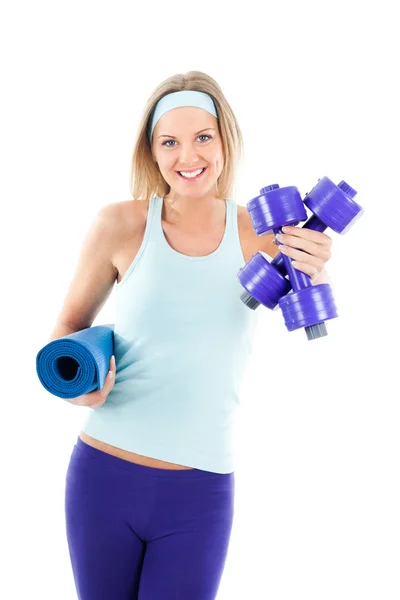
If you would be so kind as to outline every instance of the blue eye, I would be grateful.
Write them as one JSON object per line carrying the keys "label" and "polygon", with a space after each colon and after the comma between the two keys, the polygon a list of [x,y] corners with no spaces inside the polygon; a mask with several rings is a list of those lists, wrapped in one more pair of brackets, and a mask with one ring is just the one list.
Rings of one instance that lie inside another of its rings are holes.
{"label": "blue eye", "polygon": [[[175,142],[175,140],[167,140],[161,144],[167,147],[174,147],[172,146],[166,145],[170,143],[171,142]],[[211,136],[207,134],[201,134],[201,135],[197,137],[202,138],[207,138],[212,139],[212,136]],[[205,141],[207,141],[206,139]]]}

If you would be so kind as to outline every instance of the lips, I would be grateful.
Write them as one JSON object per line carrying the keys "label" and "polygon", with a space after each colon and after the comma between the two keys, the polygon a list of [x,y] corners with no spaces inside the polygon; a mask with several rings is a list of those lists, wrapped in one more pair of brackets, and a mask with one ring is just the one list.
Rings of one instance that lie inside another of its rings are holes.
{"label": "lips", "polygon": [[[204,173],[207,169],[207,167],[204,167],[202,171],[198,176],[189,178],[181,175],[180,172],[177,171],[177,175],[183,180],[188,181],[196,181],[201,178]],[[189,173],[197,171],[199,169],[194,169],[191,171],[184,171]]]}

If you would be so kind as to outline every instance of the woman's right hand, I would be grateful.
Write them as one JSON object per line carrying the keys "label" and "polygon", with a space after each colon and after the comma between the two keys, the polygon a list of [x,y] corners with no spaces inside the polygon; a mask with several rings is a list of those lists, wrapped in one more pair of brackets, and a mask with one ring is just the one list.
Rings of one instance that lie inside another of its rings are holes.
{"label": "woman's right hand", "polygon": [[84,394],[76,398],[68,399],[66,400],[72,404],[89,407],[94,409],[102,405],[106,400],[109,393],[113,387],[115,382],[116,368],[115,357],[111,356],[109,366],[109,371],[107,375],[102,389],[98,390],[94,390],[86,394]]}

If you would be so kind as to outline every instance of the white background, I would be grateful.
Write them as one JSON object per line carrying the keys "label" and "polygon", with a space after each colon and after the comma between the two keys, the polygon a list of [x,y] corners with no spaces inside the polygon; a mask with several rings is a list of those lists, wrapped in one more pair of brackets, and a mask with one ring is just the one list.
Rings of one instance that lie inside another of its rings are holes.
{"label": "white background", "polygon": [[[202,69],[219,82],[238,119],[244,135],[245,158],[238,180],[237,203],[244,205],[266,184],[296,185],[303,196],[324,174],[337,183],[343,178],[359,192],[355,198],[367,211],[346,237],[327,231],[333,240],[329,272],[340,317],[328,323],[328,337],[308,343],[303,330],[287,333],[280,313],[264,309],[249,370],[245,379],[236,432],[236,512],[230,547],[218,599],[319,600],[394,600],[400,597],[398,322],[398,227],[399,103],[398,31],[392,2],[212,2],[188,3],[80,2],[5,2],[1,10],[1,224],[2,290],[1,537],[2,570],[0,596],[9,599],[71,600],[76,597],[64,528],[64,481],[69,458],[87,409],[59,401],[41,387],[35,372],[35,354],[48,340],[74,270],[81,243],[95,212],[106,203],[129,199],[129,162],[143,105],[158,83],[171,74]],[[94,324],[113,322],[114,292]]]}

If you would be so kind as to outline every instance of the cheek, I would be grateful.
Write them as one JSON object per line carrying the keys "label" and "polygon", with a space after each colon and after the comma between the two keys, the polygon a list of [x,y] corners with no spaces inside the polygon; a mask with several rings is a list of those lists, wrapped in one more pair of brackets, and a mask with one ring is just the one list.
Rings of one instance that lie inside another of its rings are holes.
{"label": "cheek", "polygon": [[220,142],[218,149],[217,153],[216,151],[215,163],[216,167],[221,171],[224,165],[224,156],[222,144]]}
{"label": "cheek", "polygon": [[216,158],[215,163],[215,167],[217,171],[221,172],[224,166],[224,157],[222,151]]}
{"label": "cheek", "polygon": [[216,170],[220,170],[223,168],[224,162],[224,158],[222,148],[219,148],[216,150],[211,151],[208,157],[204,156],[213,167]]}
{"label": "cheek", "polygon": [[174,161],[170,159],[169,160],[168,157],[160,160],[158,164],[159,168],[162,173],[166,173],[169,171],[174,170]]}

